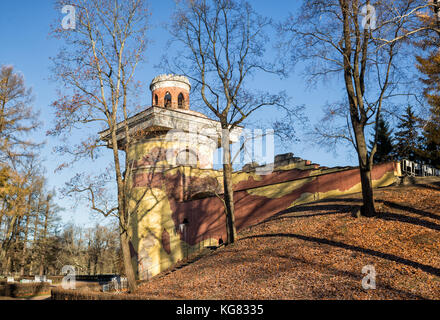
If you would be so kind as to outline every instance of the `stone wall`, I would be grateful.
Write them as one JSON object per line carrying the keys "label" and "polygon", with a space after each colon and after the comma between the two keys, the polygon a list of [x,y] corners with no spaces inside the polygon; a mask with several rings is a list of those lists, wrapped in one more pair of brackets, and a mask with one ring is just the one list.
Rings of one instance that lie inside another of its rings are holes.
{"label": "stone wall", "polygon": [[[222,203],[218,196],[222,194],[222,171],[207,170],[185,167],[179,167],[152,174],[137,172],[134,178],[135,183],[131,192],[131,203],[133,223],[131,231],[132,241],[132,258],[141,279],[146,279],[168,268],[189,254],[205,246],[215,245],[226,239],[225,220]],[[236,225],[237,230],[259,223],[281,211],[297,205],[315,201],[329,197],[359,192],[361,191],[359,172],[358,168],[323,168],[302,159],[293,161],[283,158],[283,165],[268,175],[259,175],[254,172],[237,171],[233,176]],[[391,162],[375,166],[372,175],[375,187],[389,186],[395,182],[399,171],[398,163]]]}

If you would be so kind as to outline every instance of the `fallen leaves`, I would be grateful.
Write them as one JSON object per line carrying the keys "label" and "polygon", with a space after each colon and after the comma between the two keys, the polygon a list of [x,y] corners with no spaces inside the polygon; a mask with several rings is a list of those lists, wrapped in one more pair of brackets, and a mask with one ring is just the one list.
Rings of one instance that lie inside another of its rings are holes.
{"label": "fallen leaves", "polygon": [[[221,249],[183,268],[162,277],[153,279],[139,288],[140,293],[156,298],[169,299],[440,299],[440,183],[432,183],[422,186],[392,187],[375,191],[379,214],[376,218],[351,218],[350,208],[361,204],[361,194],[356,194],[322,201],[297,207],[285,214],[274,217],[262,224],[243,230],[237,243]],[[361,269],[366,265],[374,265],[377,275],[375,290],[363,290],[361,283],[363,276]]]}

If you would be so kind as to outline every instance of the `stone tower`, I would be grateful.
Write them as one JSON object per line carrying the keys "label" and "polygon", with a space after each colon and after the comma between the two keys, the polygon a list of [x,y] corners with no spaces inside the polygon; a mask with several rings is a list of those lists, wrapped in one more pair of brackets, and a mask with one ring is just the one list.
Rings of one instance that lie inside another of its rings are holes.
{"label": "stone tower", "polygon": [[[213,153],[219,146],[218,134],[221,130],[219,122],[211,119],[201,113],[191,110],[189,103],[190,82],[186,77],[178,75],[159,75],[153,79],[150,85],[152,97],[152,106],[128,119],[129,132],[132,137],[132,142],[128,149],[127,155],[136,171],[143,170],[154,167],[155,171],[168,169],[179,166],[188,166],[203,169],[213,169]],[[126,139],[124,130],[118,129],[118,145],[120,149],[124,149]],[[105,141],[110,145],[110,134],[107,129],[101,133],[101,139]],[[122,128],[122,123],[118,124]]]}
{"label": "stone tower", "polygon": [[189,110],[189,94],[191,86],[187,78],[183,76],[169,74],[167,75],[160,75],[154,78],[151,82],[150,89],[152,93],[152,106],[156,106],[171,109],[178,109]]}
{"label": "stone tower", "polygon": [[[181,217],[173,214],[173,208],[183,204],[194,196],[206,193],[209,188],[219,192],[222,181],[222,172],[214,169],[214,152],[220,145],[221,126],[219,122],[209,118],[202,113],[191,110],[189,94],[191,87],[187,77],[175,75],[160,75],[153,79],[150,86],[152,97],[152,106],[127,119],[128,133],[131,139],[130,145],[127,147],[126,131],[122,122],[117,125],[117,138],[118,148],[125,151],[129,165],[128,178],[129,214],[131,221],[129,231],[133,266],[141,279],[147,279],[169,267],[199,246],[193,243],[192,237],[197,234],[192,228],[198,228],[196,216],[188,216]],[[112,142],[110,130],[100,131],[100,138],[111,148]],[[215,242],[221,232],[217,232],[203,238],[204,245]],[[230,136],[231,143],[236,142],[240,135],[240,128],[235,128]],[[193,213],[197,215],[198,209],[194,207]]]}

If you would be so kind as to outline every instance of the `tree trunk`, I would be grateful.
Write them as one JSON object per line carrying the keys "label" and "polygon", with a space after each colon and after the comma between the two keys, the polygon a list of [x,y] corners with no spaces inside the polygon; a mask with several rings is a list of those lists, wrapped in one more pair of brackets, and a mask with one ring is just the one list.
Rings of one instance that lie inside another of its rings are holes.
{"label": "tree trunk", "polygon": [[376,216],[373,190],[372,177],[371,173],[372,169],[372,165],[368,155],[367,147],[365,141],[365,137],[363,133],[363,129],[360,124],[357,124],[359,127],[355,129],[357,141],[357,149],[359,160],[359,166],[361,185],[362,187],[363,205],[361,212],[363,216],[370,217]]}
{"label": "tree trunk", "polygon": [[[125,186],[126,181],[124,179],[121,170],[119,156],[118,143],[115,126],[110,126],[112,139],[113,158],[114,160],[118,194],[118,211],[120,227],[120,237],[123,256],[124,267],[129,287],[130,292],[135,292],[137,287],[136,280],[136,276],[131,262],[130,241],[128,233],[128,229],[130,228],[130,213],[127,206],[127,196]],[[127,143],[129,146],[130,140],[126,123],[125,123]],[[112,120],[114,125],[116,122],[115,113]]]}
{"label": "tree trunk", "polygon": [[[46,241],[48,224],[49,212],[50,208],[49,201],[48,199],[46,205],[45,217],[43,233],[43,247],[45,247]],[[44,275],[45,265],[46,261],[45,260],[45,252],[46,248],[45,248],[42,250],[41,261],[39,271],[39,275],[42,276]]]}
{"label": "tree trunk", "polygon": [[2,228],[2,223],[4,214],[2,211],[0,214],[0,236],[1,238],[2,230],[1,232]]}
{"label": "tree trunk", "polygon": [[31,266],[30,268],[33,275],[37,274],[36,273],[36,268],[35,264],[38,263],[38,251],[35,249],[37,248],[39,235],[38,234],[39,219],[40,209],[40,200],[38,200],[37,208],[35,216],[34,224],[34,228],[32,246],[33,250],[31,253]]}
{"label": "tree trunk", "polygon": [[136,290],[137,285],[136,284],[136,279],[131,260],[131,256],[129,242],[129,238],[127,232],[128,231],[122,231],[121,236],[121,244],[123,255],[123,259],[124,267],[127,279],[128,280],[129,290],[133,294]]}
{"label": "tree trunk", "polygon": [[94,258],[93,265],[93,275],[97,275],[97,260],[98,259]]}
{"label": "tree trunk", "polygon": [[367,167],[368,168],[360,168],[360,174],[362,187],[363,203],[362,214],[367,217],[372,217],[376,216],[376,213],[374,199],[373,189],[371,173],[371,169]]}
{"label": "tree trunk", "polygon": [[19,258],[20,244],[20,240],[21,226],[23,218],[20,216],[17,220],[13,237],[14,237],[13,251],[13,255],[11,254],[9,255],[13,256],[12,261],[13,265],[12,263],[14,273],[17,273],[19,270],[18,265],[19,267],[19,262],[21,259]]}
{"label": "tree trunk", "polygon": [[27,252],[27,246],[28,236],[30,217],[30,211],[26,218],[26,223],[24,236],[23,241],[23,245],[21,261],[20,274],[20,276],[23,276],[25,273],[26,256]]}
{"label": "tree trunk", "polygon": [[222,136],[223,160],[223,170],[224,192],[224,200],[226,219],[226,225],[227,237],[226,244],[231,244],[235,242],[236,238],[235,216],[234,213],[234,198],[232,176],[232,169],[230,147],[229,140],[230,142],[230,134],[229,129],[223,129]]}
{"label": "tree trunk", "polygon": [[5,268],[6,274],[10,275],[11,273],[11,255],[8,255],[7,258]]}
{"label": "tree trunk", "polygon": [[17,216],[13,216],[9,222],[8,223],[7,229],[6,231],[5,238],[2,244],[1,243],[0,259],[2,262],[5,261],[5,272],[9,272],[9,268],[11,260],[11,256],[9,253],[11,247],[11,243],[12,237],[16,222]]}

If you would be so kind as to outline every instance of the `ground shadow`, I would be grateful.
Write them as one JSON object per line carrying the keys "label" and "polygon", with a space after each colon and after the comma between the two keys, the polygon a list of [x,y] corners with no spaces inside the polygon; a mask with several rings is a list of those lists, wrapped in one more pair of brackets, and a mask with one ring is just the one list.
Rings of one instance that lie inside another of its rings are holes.
{"label": "ground shadow", "polygon": [[399,210],[406,211],[429,218],[433,219],[440,220],[440,216],[435,214],[418,209],[403,205],[388,201],[377,199],[376,202],[378,203],[382,203],[391,208],[397,209]]}
{"label": "ground shadow", "polygon": [[398,221],[403,223],[407,223],[423,227],[437,231],[440,231],[440,225],[421,219],[393,213],[384,212],[379,215],[376,218],[383,220],[390,221]]}
{"label": "ground shadow", "polygon": [[278,233],[276,234],[269,234],[250,236],[242,238],[239,241],[256,238],[264,238],[279,237],[294,238],[299,239],[305,241],[329,245],[335,247],[341,248],[352,251],[358,252],[385,259],[391,261],[399,263],[416,268],[420,269],[425,272],[429,273],[436,276],[440,276],[440,269],[424,264],[420,263],[391,254],[384,253],[379,251],[360,247],[339,242],[322,238],[300,235],[296,234],[282,233]]}
{"label": "ground shadow", "polygon": [[433,183],[426,184],[422,183],[416,184],[416,186],[421,187],[428,189],[434,190],[436,191],[440,191],[440,182],[431,182]]}
{"label": "ground shadow", "polygon": [[[290,219],[307,218],[330,215],[345,214],[349,213],[355,205],[333,204],[327,204],[325,200],[322,201],[293,207],[282,211],[250,227],[253,227],[269,222],[280,220]],[[308,212],[321,211],[322,210],[326,210],[326,212],[315,213],[305,214],[299,214],[304,212]],[[355,199],[347,199],[353,201],[360,201]]]}
{"label": "ground shadow", "polygon": [[[344,270],[339,269],[325,264],[307,261],[303,258],[293,257],[280,254],[273,254],[272,252],[271,256],[292,260],[299,264],[302,264],[308,266],[316,267],[320,268],[325,267],[326,270],[334,276],[342,276],[350,279],[357,280],[361,280],[359,273],[352,272]],[[404,296],[408,299],[427,299],[420,295],[403,290],[392,287],[390,284],[384,283],[380,283],[381,289],[392,291],[396,293]]]}
{"label": "ground shadow", "polygon": [[[291,208],[280,213],[274,216],[275,219],[269,219],[264,222],[272,221],[278,219],[283,215],[290,213],[324,209],[333,210],[326,214],[340,214],[349,212],[356,205],[361,204],[362,199],[348,198],[328,198],[330,199],[325,199],[314,205],[305,205]],[[405,215],[394,213],[382,212],[375,218],[386,220],[393,220],[420,226],[434,230],[440,231],[440,225],[432,222]],[[375,199],[375,203],[381,203],[391,208],[415,214],[440,221],[440,216],[430,212],[425,211],[393,202],[379,199]],[[334,202],[346,202],[352,205],[334,204],[327,204]],[[306,216],[312,217],[318,215],[325,215],[326,213],[321,214],[311,214]],[[298,216],[292,216],[293,219]]]}

